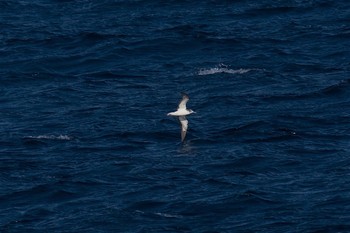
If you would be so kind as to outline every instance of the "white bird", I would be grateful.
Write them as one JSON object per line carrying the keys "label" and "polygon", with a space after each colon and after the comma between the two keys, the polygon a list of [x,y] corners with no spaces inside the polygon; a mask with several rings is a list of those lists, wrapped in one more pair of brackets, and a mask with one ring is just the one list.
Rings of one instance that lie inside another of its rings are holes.
{"label": "white bird", "polygon": [[185,116],[195,112],[193,110],[189,109],[186,108],[186,103],[188,102],[189,98],[187,94],[183,93],[182,94],[182,99],[178,106],[178,107],[177,111],[168,113],[167,115],[170,116],[174,116],[179,117],[179,120],[181,124],[181,141],[183,142],[185,138],[187,132],[188,126],[188,121]]}

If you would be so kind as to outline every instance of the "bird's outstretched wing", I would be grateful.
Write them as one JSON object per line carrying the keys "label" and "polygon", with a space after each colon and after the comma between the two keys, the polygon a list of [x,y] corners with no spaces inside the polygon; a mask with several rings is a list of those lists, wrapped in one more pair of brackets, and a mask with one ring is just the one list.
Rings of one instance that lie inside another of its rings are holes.
{"label": "bird's outstretched wing", "polygon": [[183,97],[181,101],[178,106],[178,110],[182,109],[186,109],[186,103],[188,102],[189,98],[187,94],[183,93],[182,92],[182,97]]}
{"label": "bird's outstretched wing", "polygon": [[180,115],[179,120],[181,124],[181,141],[183,142],[185,138],[187,132],[188,126],[188,121],[185,116],[181,116]]}

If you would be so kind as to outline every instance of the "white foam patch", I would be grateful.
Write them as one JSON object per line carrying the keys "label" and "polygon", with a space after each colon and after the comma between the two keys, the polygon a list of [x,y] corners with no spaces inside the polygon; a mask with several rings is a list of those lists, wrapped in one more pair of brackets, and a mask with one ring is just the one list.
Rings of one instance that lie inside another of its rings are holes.
{"label": "white foam patch", "polygon": [[159,212],[154,214],[167,218],[182,218],[182,216],[173,214],[170,214],[162,213]]}
{"label": "white foam patch", "polygon": [[42,139],[57,140],[70,140],[73,138],[66,135],[61,135],[57,136],[53,135],[40,135],[38,136],[29,136],[25,138],[38,139]]}
{"label": "white foam patch", "polygon": [[254,69],[232,69],[225,67],[215,67],[217,68],[203,69],[199,70],[198,75],[211,75],[220,73],[235,74],[243,74],[251,71]]}

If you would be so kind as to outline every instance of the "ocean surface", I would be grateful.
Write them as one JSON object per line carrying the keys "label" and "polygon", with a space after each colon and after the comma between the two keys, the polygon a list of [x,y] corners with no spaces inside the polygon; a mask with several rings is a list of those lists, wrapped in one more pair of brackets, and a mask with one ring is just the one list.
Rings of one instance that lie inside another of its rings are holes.
{"label": "ocean surface", "polygon": [[[333,1],[327,0],[198,1],[80,0],[7,0],[0,3],[0,232],[160,232],[258,232],[262,233],[299,232],[350,232],[350,2],[346,0]],[[187,106],[197,112],[190,116],[186,140],[182,144],[178,119],[165,115],[177,109],[182,91],[190,96]]]}

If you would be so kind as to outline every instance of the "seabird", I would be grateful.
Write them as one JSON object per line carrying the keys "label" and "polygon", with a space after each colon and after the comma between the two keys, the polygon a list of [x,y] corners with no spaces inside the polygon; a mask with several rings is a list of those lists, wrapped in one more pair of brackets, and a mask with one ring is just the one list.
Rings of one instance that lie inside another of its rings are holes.
{"label": "seabird", "polygon": [[185,138],[188,127],[188,121],[185,116],[195,112],[193,110],[189,109],[186,108],[186,103],[188,102],[189,98],[187,94],[183,93],[182,94],[182,99],[179,104],[178,107],[177,111],[168,113],[167,115],[170,116],[174,116],[179,117],[179,120],[181,124],[181,141],[183,142]]}

